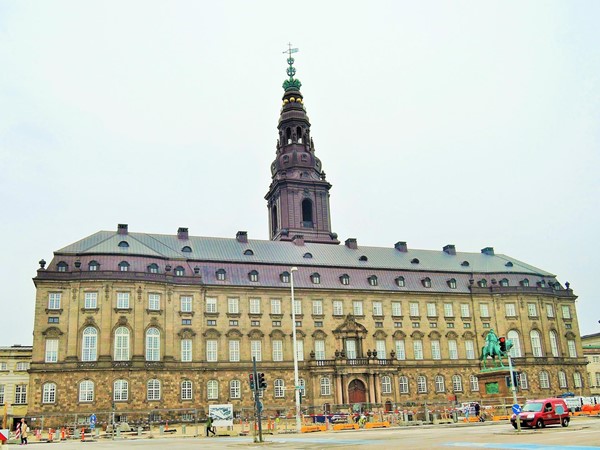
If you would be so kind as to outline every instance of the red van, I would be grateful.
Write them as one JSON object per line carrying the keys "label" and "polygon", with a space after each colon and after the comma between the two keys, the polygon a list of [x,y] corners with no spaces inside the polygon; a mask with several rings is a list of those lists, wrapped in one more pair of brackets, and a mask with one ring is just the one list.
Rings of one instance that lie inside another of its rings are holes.
{"label": "red van", "polygon": [[[530,427],[541,428],[547,425],[560,424],[564,427],[568,426],[570,421],[569,412],[565,401],[561,398],[548,398],[537,400],[528,400],[523,407],[520,416],[521,425]],[[512,414],[511,423],[515,429],[517,428],[516,415]]]}

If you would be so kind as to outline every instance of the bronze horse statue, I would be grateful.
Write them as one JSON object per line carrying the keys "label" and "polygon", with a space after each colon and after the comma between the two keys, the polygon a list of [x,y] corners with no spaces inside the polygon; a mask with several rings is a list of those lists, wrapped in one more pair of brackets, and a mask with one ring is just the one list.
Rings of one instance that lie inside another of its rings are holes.
{"label": "bronze horse statue", "polygon": [[500,344],[499,339],[496,335],[493,330],[489,330],[491,331],[486,335],[486,342],[481,351],[481,360],[483,363],[483,368],[486,369],[486,361],[489,356],[495,361],[497,356],[501,367],[505,367],[502,361],[502,357],[507,355],[507,354],[513,346],[512,342],[510,340],[506,340],[506,350],[504,353],[500,348]]}

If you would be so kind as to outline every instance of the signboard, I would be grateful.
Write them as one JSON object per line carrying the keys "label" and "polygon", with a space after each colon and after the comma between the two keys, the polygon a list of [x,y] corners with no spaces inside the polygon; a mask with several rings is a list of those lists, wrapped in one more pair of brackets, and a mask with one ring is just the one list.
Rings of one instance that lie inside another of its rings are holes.
{"label": "signboard", "polygon": [[9,430],[7,429],[0,429],[0,442],[4,442],[8,440],[9,438]]}
{"label": "signboard", "polygon": [[233,404],[218,404],[216,405],[209,405],[209,415],[213,420],[213,426],[233,426]]}
{"label": "signboard", "polygon": [[512,410],[514,414],[519,414],[521,412],[521,408],[519,404],[515,404],[512,406]]}
{"label": "signboard", "polygon": [[97,423],[97,418],[95,414],[92,414],[89,419],[90,427],[93,431],[95,429],[96,421]]}

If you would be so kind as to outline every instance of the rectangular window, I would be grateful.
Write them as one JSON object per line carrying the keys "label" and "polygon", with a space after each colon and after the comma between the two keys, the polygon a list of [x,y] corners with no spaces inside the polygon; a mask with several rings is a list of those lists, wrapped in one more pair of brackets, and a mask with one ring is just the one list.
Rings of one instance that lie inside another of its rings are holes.
{"label": "rectangular window", "polygon": [[252,340],[251,343],[251,357],[256,359],[257,363],[262,361],[262,342],[259,340]]}
{"label": "rectangular window", "polygon": [[29,369],[30,365],[28,362],[17,362],[16,369],[16,371],[26,371]]}
{"label": "rectangular window", "polygon": [[474,341],[472,340],[466,340],[465,343],[466,358],[471,360],[475,359],[475,348]]}
{"label": "rectangular window", "polygon": [[396,340],[395,342],[396,356],[397,360],[406,360],[405,341],[403,340]]}
{"label": "rectangular window", "polygon": [[401,376],[399,380],[399,386],[401,395],[402,394],[408,394],[409,392],[409,385],[408,378],[405,376]]}
{"label": "rectangular window", "polygon": [[527,390],[528,388],[528,381],[527,374],[524,372],[520,372],[519,380],[520,386],[522,390]]}
{"label": "rectangular window", "polygon": [[480,313],[481,317],[487,318],[490,317],[489,312],[489,305],[486,303],[480,303]]}
{"label": "rectangular window", "polygon": [[61,293],[49,293],[48,309],[60,309],[61,297]]}
{"label": "rectangular window", "polygon": [[181,361],[184,362],[191,362],[192,360],[192,340],[190,339],[182,339],[181,342]]}
{"label": "rectangular window", "polygon": [[48,317],[48,323],[58,324],[59,322],[59,317]]}
{"label": "rectangular window", "polygon": [[217,298],[213,297],[206,297],[206,307],[205,312],[208,313],[217,313]]}
{"label": "rectangular window", "polygon": [[315,315],[323,315],[323,304],[322,300],[313,300],[312,305],[313,303],[313,309],[312,314]]}
{"label": "rectangular window", "polygon": [[0,404],[4,404],[5,402],[5,385],[1,385],[0,383]]}
{"label": "rectangular window", "polygon": [[401,317],[402,315],[402,310],[401,303],[399,302],[392,302],[392,316],[397,317]]}
{"label": "rectangular window", "polygon": [[514,303],[506,303],[505,306],[505,313],[507,317],[516,317],[516,308]]}
{"label": "rectangular window", "polygon": [[237,326],[239,325],[239,321],[237,320],[230,320],[229,323],[230,326]]}
{"label": "rectangular window", "polygon": [[576,344],[575,340],[567,340],[567,344],[569,355],[569,357],[573,358],[577,358],[577,355]]}
{"label": "rectangular window", "polygon": [[323,321],[315,321],[314,324],[315,327],[323,327]]}
{"label": "rectangular window", "polygon": [[454,317],[453,308],[453,304],[451,303],[445,303],[444,306],[444,317],[449,318]]}
{"label": "rectangular window", "polygon": [[182,319],[182,325],[190,325],[192,324],[192,320],[190,319]]}
{"label": "rectangular window", "polygon": [[271,299],[271,314],[279,315],[282,314],[281,309],[281,299]]}
{"label": "rectangular window", "polygon": [[216,340],[207,340],[206,343],[206,358],[208,362],[216,362],[218,359],[217,347],[218,341]]}
{"label": "rectangular window", "polygon": [[155,311],[160,310],[160,294],[149,294],[149,299],[148,308],[149,310],[153,310]]}
{"label": "rectangular window", "polygon": [[27,385],[23,384],[20,384],[15,386],[15,398],[14,403],[17,404],[26,404],[27,402]]}
{"label": "rectangular window", "polygon": [[381,360],[383,360],[387,359],[386,343],[385,340],[376,340],[376,344],[377,358]]}
{"label": "rectangular window", "polygon": [[546,313],[548,318],[553,318],[555,317],[554,306],[551,304],[546,304]]}
{"label": "rectangular window", "polygon": [[402,326],[402,322],[394,322],[394,327],[399,328],[403,327]]}
{"label": "rectangular window", "polygon": [[117,309],[128,309],[129,307],[129,292],[118,292],[117,295]]}
{"label": "rectangular window", "polygon": [[272,343],[272,357],[273,361],[283,361],[283,342],[280,340],[273,340]]}
{"label": "rectangular window", "polygon": [[314,341],[315,349],[315,359],[318,360],[324,360],[325,358],[325,341],[323,340],[316,340]]}
{"label": "rectangular window", "polygon": [[562,313],[563,319],[571,319],[571,315],[570,308],[568,305],[563,305],[562,308]]}
{"label": "rectangular window", "polygon": [[58,360],[58,346],[59,342],[58,339],[46,339],[45,358],[45,363],[56,363]]}
{"label": "rectangular window", "polygon": [[434,303],[427,303],[427,316],[430,317],[436,317],[437,315],[437,311],[436,304]]}
{"label": "rectangular window", "polygon": [[356,316],[363,316],[363,302],[361,301],[353,301],[353,314]]}
{"label": "rectangular window", "polygon": [[261,312],[261,299],[259,298],[250,298],[249,301],[249,313],[252,314],[260,314]]}
{"label": "rectangular window", "polygon": [[528,303],[527,308],[528,306],[528,316],[531,317],[537,317],[537,305],[534,303]]}
{"label": "rectangular window", "polygon": [[231,314],[239,314],[239,298],[235,297],[231,297],[229,298],[228,299],[228,313]]}
{"label": "rectangular window", "polygon": [[0,362],[0,371],[7,371],[8,369],[7,363],[5,362]]}
{"label": "rectangular window", "polygon": [[207,326],[216,326],[217,321],[215,320],[210,319],[208,320],[207,321]]}
{"label": "rectangular window", "polygon": [[375,323],[375,328],[383,328],[383,322],[377,321]]}
{"label": "rectangular window", "polygon": [[414,340],[413,343],[414,359],[417,360],[422,360],[423,358],[423,348],[422,341],[420,340]]}
{"label": "rectangular window", "polygon": [[300,299],[294,299],[294,314],[297,315],[302,315],[302,300]]}
{"label": "rectangular window", "polygon": [[84,308],[87,309],[96,309],[97,307],[97,292],[86,292],[84,296]]}
{"label": "rectangular window", "polygon": [[419,312],[419,304],[415,302],[411,302],[409,305],[410,312],[410,316],[413,317],[417,317],[420,315]]}
{"label": "rectangular window", "polygon": [[256,320],[252,320],[251,322],[251,326],[254,327],[260,327],[260,321]]}
{"label": "rectangular window", "polygon": [[281,321],[277,320],[276,321],[272,321],[272,326],[275,327],[281,327]]}
{"label": "rectangular window", "polygon": [[230,340],[229,343],[229,361],[232,362],[239,362],[240,360],[240,341],[238,340]]}
{"label": "rectangular window", "polygon": [[469,304],[464,304],[464,303],[460,305],[461,314],[461,318],[470,318],[471,316],[470,311]]}
{"label": "rectangular window", "polygon": [[339,300],[334,300],[333,303],[333,315],[336,316],[342,316],[343,314],[343,302]]}
{"label": "rectangular window", "polygon": [[357,355],[356,345],[356,341],[353,339],[347,339],[345,342],[346,355],[348,359],[356,359]]}
{"label": "rectangular window", "polygon": [[436,360],[440,360],[441,358],[440,341],[438,340],[431,340],[431,347],[432,359]]}
{"label": "rectangular window", "polygon": [[181,311],[184,312],[192,312],[192,297],[190,296],[181,296],[180,299],[181,307]]}
{"label": "rectangular window", "polygon": [[452,360],[456,360],[459,358],[458,351],[457,341],[453,339],[449,339],[448,342],[449,354],[449,358]]}
{"label": "rectangular window", "polygon": [[376,301],[378,302],[373,302],[373,307],[372,312],[373,316],[383,316],[383,309],[382,302]]}
{"label": "rectangular window", "polygon": [[297,360],[300,361],[304,361],[304,341],[302,340],[297,340],[296,343]]}

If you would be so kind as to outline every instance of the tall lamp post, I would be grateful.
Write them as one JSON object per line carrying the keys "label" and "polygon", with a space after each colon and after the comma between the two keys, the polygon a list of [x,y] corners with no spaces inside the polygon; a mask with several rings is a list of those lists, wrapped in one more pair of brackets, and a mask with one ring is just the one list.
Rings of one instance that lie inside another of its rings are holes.
{"label": "tall lamp post", "polygon": [[290,271],[291,299],[292,319],[293,341],[293,350],[294,372],[294,389],[295,395],[296,417],[296,429],[297,433],[301,433],[301,413],[299,384],[298,369],[297,341],[296,328],[295,304],[294,289],[294,272],[298,271],[298,267],[292,267]]}

